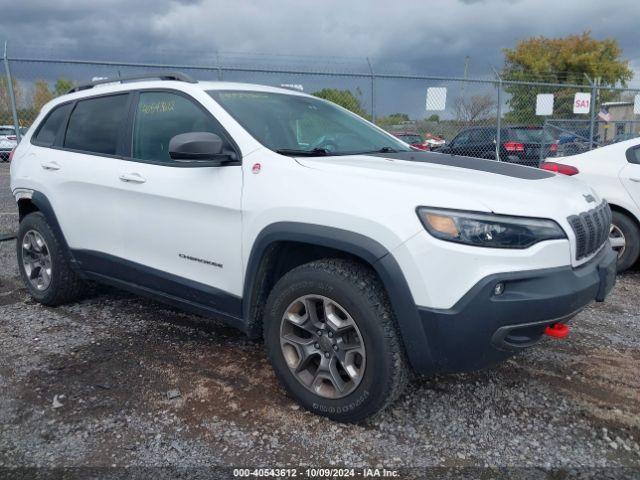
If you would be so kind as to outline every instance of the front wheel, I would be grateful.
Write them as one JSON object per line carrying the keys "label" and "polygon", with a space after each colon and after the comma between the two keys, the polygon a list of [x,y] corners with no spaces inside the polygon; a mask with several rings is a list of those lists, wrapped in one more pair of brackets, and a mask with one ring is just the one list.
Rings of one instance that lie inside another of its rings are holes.
{"label": "front wheel", "polygon": [[369,268],[352,261],[336,259],[325,259],[303,265],[292,270],[279,280],[269,296],[265,312],[265,344],[271,363],[278,378],[289,393],[305,408],[315,413],[343,422],[356,422],[380,412],[400,395],[407,381],[408,370],[398,330],[385,292],[376,276]]}
{"label": "front wheel", "polygon": [[619,273],[626,270],[636,263],[640,254],[640,230],[635,222],[625,214],[613,210],[612,215],[612,223],[610,230],[609,239],[612,247],[616,252],[618,257],[617,264],[617,270]]}

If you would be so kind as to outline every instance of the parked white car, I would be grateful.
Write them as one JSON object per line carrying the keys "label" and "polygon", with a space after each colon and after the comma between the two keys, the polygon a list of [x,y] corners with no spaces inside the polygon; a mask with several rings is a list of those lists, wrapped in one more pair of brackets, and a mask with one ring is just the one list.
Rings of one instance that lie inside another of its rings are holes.
{"label": "parked white car", "polygon": [[542,164],[542,168],[578,178],[594,188],[609,204],[612,211],[612,224],[610,230],[610,242],[618,256],[618,271],[623,271],[635,264],[640,255],[640,138],[635,138],[568,157],[558,157]]}
{"label": "parked white car", "polygon": [[[616,257],[608,242],[609,206],[584,183],[542,170],[480,159],[418,151],[360,117],[330,102],[300,92],[264,86],[218,82],[196,82],[184,75],[168,74],[161,79],[118,79],[123,84],[92,82],[48,103],[13,154],[10,184],[19,208],[17,254],[20,273],[33,299],[50,307],[74,300],[88,278],[146,295],[194,313],[223,320],[264,342],[273,368],[286,390],[308,410],[342,421],[357,421],[382,410],[402,392],[410,369],[427,374],[478,369],[506,358],[537,343],[545,333],[559,338],[567,334],[566,322],[593,300],[603,301],[614,285]],[[573,220],[578,216],[589,221],[589,237],[580,234]]]}
{"label": "parked white car", "polygon": [[10,125],[0,125],[0,161],[8,161],[11,152],[17,145],[17,138],[14,126]]}

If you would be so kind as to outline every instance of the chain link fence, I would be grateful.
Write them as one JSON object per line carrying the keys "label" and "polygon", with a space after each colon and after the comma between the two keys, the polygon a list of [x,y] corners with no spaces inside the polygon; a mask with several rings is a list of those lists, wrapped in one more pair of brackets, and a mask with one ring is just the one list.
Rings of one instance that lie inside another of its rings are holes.
{"label": "chain link fence", "polygon": [[108,62],[7,57],[5,52],[3,74],[0,78],[0,126],[0,158],[10,150],[11,138],[20,137],[20,131],[30,127],[42,106],[51,99],[68,91],[72,86],[99,78],[113,78],[170,71],[180,71],[198,80],[215,80],[270,85],[296,89],[330,100],[368,119],[417,148],[537,166],[546,158],[576,154],[611,143],[640,135],[640,90],[600,86],[586,77],[582,83],[555,83],[512,81],[500,78],[498,74],[483,78],[465,78],[383,73],[376,73],[370,61],[341,65],[337,68],[309,68],[313,61],[293,67],[267,65],[264,61],[241,65],[216,64],[210,65]]}

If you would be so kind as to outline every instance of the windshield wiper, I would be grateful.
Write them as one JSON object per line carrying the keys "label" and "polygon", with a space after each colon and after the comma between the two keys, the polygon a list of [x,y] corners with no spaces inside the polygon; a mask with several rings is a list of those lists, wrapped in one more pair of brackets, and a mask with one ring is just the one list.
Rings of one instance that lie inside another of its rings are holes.
{"label": "windshield wiper", "polygon": [[370,151],[356,152],[350,154],[353,155],[364,155],[368,154],[385,153],[397,153],[401,151],[390,147],[382,147],[379,149]]}
{"label": "windshield wiper", "polygon": [[276,152],[283,155],[296,156],[326,156],[330,154],[328,150],[321,148],[316,148],[312,150],[283,149],[277,149]]}

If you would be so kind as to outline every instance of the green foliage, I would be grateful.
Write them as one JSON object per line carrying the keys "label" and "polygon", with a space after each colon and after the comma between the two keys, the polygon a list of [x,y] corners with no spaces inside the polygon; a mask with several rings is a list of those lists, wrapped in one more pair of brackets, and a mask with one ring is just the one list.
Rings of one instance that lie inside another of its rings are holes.
{"label": "green foliage", "polygon": [[377,125],[383,128],[389,128],[395,125],[399,125],[411,121],[408,115],[404,113],[395,113],[384,117],[379,118],[375,121]]}
{"label": "green foliage", "polygon": [[[591,37],[591,32],[587,31],[579,35],[572,35],[562,38],[533,37],[519,42],[514,49],[504,49],[505,63],[501,76],[505,80],[549,82],[554,83],[572,83],[586,86],[579,91],[589,91],[589,81],[586,76],[592,79],[599,79],[603,85],[612,86],[618,84],[625,86],[627,81],[633,77],[633,71],[629,68],[628,61],[621,59],[622,51],[615,39],[598,40]],[[504,116],[507,121],[515,123],[540,123],[543,119],[535,115],[536,97],[538,93],[555,93],[554,118],[573,118],[573,99],[576,89],[507,84],[504,89],[512,96],[509,100],[510,111]],[[604,96],[601,101],[609,100]]]}
{"label": "green foliage", "polygon": [[57,78],[54,88],[54,94],[56,97],[67,93],[70,89],[74,87],[74,82],[63,77]]}
{"label": "green foliage", "polygon": [[356,114],[366,118],[367,115],[362,106],[360,99],[349,90],[341,90],[333,88],[325,88],[311,94],[315,96],[330,101],[347,109]]}
{"label": "green foliage", "polygon": [[48,102],[53,99],[54,95],[50,90],[48,85],[45,80],[40,79],[35,81],[34,88],[33,103],[33,107],[38,111]]}
{"label": "green foliage", "polygon": [[440,119],[439,115],[435,114],[431,114],[427,119],[427,121],[434,122],[439,122],[440,120]]}

